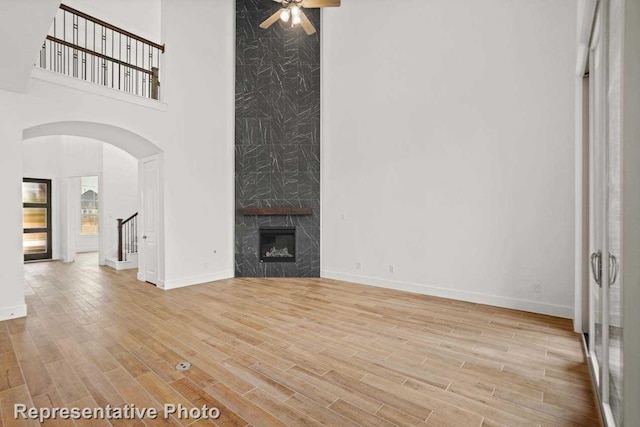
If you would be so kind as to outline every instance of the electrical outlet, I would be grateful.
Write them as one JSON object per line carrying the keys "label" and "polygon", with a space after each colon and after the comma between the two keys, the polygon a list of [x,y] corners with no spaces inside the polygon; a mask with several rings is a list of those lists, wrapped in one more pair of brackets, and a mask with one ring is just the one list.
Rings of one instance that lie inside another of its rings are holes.
{"label": "electrical outlet", "polygon": [[396,272],[395,271],[395,267],[391,265],[390,267],[389,265],[389,271],[392,273]]}
{"label": "electrical outlet", "polygon": [[356,262],[356,269],[359,270],[360,270],[362,266],[360,262]]}
{"label": "electrical outlet", "polygon": [[532,288],[532,292],[535,293],[540,293],[541,291],[541,285],[539,284],[534,284]]}
{"label": "electrical outlet", "polygon": [[342,212],[340,216],[342,220],[345,220],[346,219],[346,215],[343,213]]}

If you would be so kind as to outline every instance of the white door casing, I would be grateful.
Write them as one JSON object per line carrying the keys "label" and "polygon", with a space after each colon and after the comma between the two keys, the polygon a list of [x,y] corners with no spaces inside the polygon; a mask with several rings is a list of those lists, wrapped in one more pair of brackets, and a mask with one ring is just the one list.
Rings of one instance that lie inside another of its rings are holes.
{"label": "white door casing", "polygon": [[139,278],[144,281],[158,285],[160,284],[160,244],[161,240],[160,215],[160,162],[158,156],[152,156],[141,160],[141,224],[139,237],[141,252],[139,255]]}

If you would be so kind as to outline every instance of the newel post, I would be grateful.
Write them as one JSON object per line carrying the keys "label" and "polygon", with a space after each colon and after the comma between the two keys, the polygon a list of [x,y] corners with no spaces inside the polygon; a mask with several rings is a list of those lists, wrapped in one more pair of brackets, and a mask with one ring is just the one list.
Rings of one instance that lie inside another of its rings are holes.
{"label": "newel post", "polygon": [[157,100],[159,99],[159,88],[160,84],[159,79],[159,68],[157,67],[152,67],[151,94],[151,98]]}
{"label": "newel post", "polygon": [[121,218],[117,219],[118,235],[118,261],[123,261],[123,220],[124,219]]}

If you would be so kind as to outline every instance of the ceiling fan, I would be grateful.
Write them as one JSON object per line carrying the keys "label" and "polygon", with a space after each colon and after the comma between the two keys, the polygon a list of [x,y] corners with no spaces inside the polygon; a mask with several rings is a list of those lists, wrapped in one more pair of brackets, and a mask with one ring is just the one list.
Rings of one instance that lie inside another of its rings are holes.
{"label": "ceiling fan", "polygon": [[280,19],[284,23],[291,21],[292,27],[300,24],[308,35],[314,34],[317,31],[311,22],[303,12],[303,8],[308,8],[339,7],[341,4],[341,0],[272,0],[283,5],[276,13],[275,13],[260,24],[260,28],[267,29]]}

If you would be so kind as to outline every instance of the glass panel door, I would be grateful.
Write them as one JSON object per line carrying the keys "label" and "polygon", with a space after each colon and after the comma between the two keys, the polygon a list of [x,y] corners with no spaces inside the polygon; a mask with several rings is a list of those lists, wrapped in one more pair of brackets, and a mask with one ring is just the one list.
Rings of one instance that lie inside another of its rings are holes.
{"label": "glass panel door", "polygon": [[590,143],[590,239],[592,277],[590,281],[590,354],[603,414],[609,427],[622,427],[622,360],[623,352],[622,329],[622,278],[620,274],[621,244],[621,103],[620,63],[621,41],[618,27],[609,23],[609,16],[619,16],[615,9],[621,6],[618,0],[599,2],[590,53],[591,104],[590,109],[591,128]]}
{"label": "glass panel door", "polygon": [[595,24],[589,60],[590,79],[590,172],[589,241],[591,257],[590,296],[590,314],[589,349],[598,388],[602,384],[600,367],[603,366],[604,355],[603,340],[603,302],[602,279],[602,250],[604,243],[604,207],[605,195],[604,176],[605,166],[604,162],[605,100],[604,59],[601,36],[601,21],[598,14]]}
{"label": "glass panel door", "polygon": [[24,178],[22,186],[23,218],[23,252],[25,261],[48,259],[52,258],[51,190],[51,180]]}
{"label": "glass panel door", "polygon": [[619,273],[622,253],[621,180],[622,165],[621,152],[622,131],[621,127],[622,95],[620,76],[621,72],[622,37],[622,25],[617,25],[615,18],[621,15],[623,6],[621,0],[611,0],[605,3],[611,20],[608,29],[608,113],[607,164],[607,218],[606,222],[609,269],[609,280],[603,288],[607,295],[607,322],[608,326],[607,355],[607,371],[608,383],[605,388],[605,414],[614,420],[616,427],[622,427],[622,357],[623,353],[622,330],[622,300],[623,294],[622,277]]}

